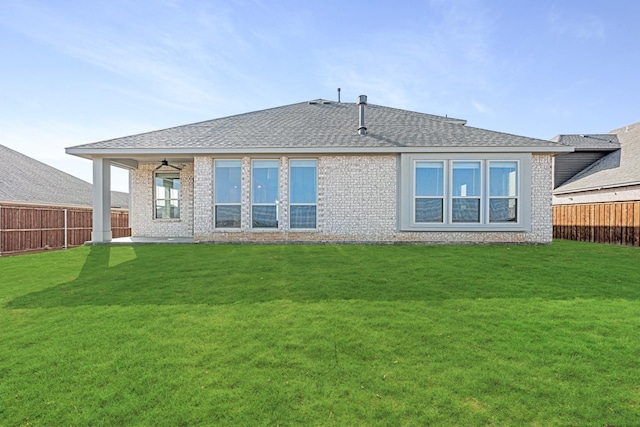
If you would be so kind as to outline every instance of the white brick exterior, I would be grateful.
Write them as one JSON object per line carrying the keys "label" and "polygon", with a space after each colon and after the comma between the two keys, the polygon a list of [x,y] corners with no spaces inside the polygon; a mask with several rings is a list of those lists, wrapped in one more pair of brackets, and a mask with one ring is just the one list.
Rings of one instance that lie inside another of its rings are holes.
{"label": "white brick exterior", "polygon": [[531,230],[495,232],[481,231],[447,232],[398,231],[398,155],[318,155],[318,173],[317,231],[297,231],[288,229],[288,157],[279,155],[280,169],[279,181],[280,191],[279,226],[277,230],[251,230],[250,195],[251,157],[236,157],[242,160],[242,201],[241,228],[237,230],[215,230],[213,196],[214,183],[213,158],[206,156],[196,156],[193,164],[188,164],[181,172],[181,220],[153,220],[153,164],[143,165],[133,173],[131,217],[133,236],[158,237],[193,236],[196,241],[209,242],[321,242],[410,243],[550,243],[552,239],[552,209],[551,205],[552,159],[550,155],[533,155],[531,171]]}
{"label": "white brick exterior", "polygon": [[539,243],[552,243],[553,234],[552,184],[553,180],[552,164],[553,160],[552,155],[533,155],[532,160],[532,228],[531,232],[532,242]]}
{"label": "white brick exterior", "polygon": [[[154,201],[153,197],[154,185],[154,170],[158,163],[151,164],[141,164],[138,169],[132,171],[132,198],[130,210],[130,219],[132,231],[132,236],[137,237],[143,236],[154,237],[180,237],[193,236],[193,197],[194,193],[193,188],[194,181],[193,164],[186,164],[180,172],[181,181],[180,202],[180,219],[154,219]],[[171,172],[177,172],[171,168],[164,168],[160,171]]]}

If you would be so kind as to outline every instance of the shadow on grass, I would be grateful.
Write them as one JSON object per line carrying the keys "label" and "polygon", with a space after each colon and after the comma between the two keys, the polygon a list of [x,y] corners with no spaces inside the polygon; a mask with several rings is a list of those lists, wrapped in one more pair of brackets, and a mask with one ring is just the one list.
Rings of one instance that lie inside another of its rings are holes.
{"label": "shadow on grass", "polygon": [[7,304],[7,308],[67,307],[87,305],[108,306],[255,303],[277,300],[312,302],[325,300],[418,301],[441,301],[452,299],[504,298],[577,299],[639,299],[640,252],[602,245],[580,246],[564,243],[547,247],[465,246],[404,246],[234,245],[92,246],[77,280],[15,298]]}

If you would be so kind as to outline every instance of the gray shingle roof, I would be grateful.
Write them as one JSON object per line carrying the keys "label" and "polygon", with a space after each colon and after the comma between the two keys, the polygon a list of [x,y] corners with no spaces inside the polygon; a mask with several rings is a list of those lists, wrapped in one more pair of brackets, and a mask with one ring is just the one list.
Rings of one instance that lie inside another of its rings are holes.
{"label": "gray shingle roof", "polygon": [[315,149],[349,148],[368,149],[386,148],[403,150],[418,147],[526,147],[548,148],[552,151],[570,151],[564,145],[551,141],[513,135],[465,126],[465,121],[371,104],[366,105],[366,119],[367,135],[358,135],[358,106],[354,103],[341,103],[317,100],[227,117],[161,130],[68,148],[69,153],[79,155],[90,152],[97,153],[101,150],[125,153],[129,150],[160,149],[170,151],[176,149],[190,149],[215,152],[227,149],[241,150],[264,149],[282,150],[302,148],[311,151]]}
{"label": "gray shingle roof", "polygon": [[[0,157],[2,164],[0,171],[0,202],[6,202],[40,204],[62,206],[79,206],[92,207],[92,188],[91,184],[4,146],[0,145]],[[112,206],[127,208],[129,197],[127,193],[117,192],[112,192]]]}
{"label": "gray shingle roof", "polygon": [[611,135],[617,136],[621,148],[607,155],[582,171],[554,191],[557,194],[607,188],[627,186],[640,184],[640,122],[612,131]]}
{"label": "gray shingle roof", "polygon": [[607,151],[614,151],[620,147],[617,135],[609,133],[611,134],[579,134],[559,135],[551,139],[561,144],[574,147],[576,151],[598,151],[602,150]]}

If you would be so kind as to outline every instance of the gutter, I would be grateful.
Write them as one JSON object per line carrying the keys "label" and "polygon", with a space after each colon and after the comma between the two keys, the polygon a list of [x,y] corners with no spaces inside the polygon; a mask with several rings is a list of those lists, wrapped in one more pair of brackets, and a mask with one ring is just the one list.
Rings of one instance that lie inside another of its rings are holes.
{"label": "gutter", "polygon": [[140,156],[158,157],[157,156],[185,155],[189,156],[211,154],[298,154],[372,154],[425,153],[481,153],[490,152],[523,153],[567,153],[575,151],[573,147],[525,146],[508,147],[502,146],[482,146],[476,147],[460,146],[410,147],[405,146],[401,147],[266,147],[220,148],[153,148],[131,149],[66,148],[65,153],[89,159],[95,158],[128,158]]}

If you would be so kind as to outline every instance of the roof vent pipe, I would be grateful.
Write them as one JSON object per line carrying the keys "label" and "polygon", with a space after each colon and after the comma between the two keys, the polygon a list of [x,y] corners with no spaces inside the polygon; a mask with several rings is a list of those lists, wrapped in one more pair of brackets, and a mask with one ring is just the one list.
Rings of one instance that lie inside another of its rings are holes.
{"label": "roof vent pipe", "polygon": [[367,104],[367,96],[365,95],[360,95],[358,98],[359,118],[359,122],[358,133],[361,135],[365,135],[367,130],[366,126],[365,125],[365,107]]}

